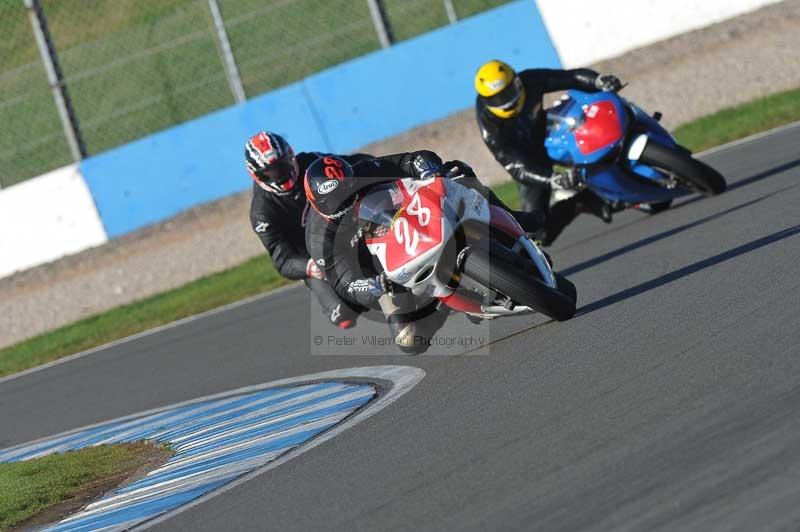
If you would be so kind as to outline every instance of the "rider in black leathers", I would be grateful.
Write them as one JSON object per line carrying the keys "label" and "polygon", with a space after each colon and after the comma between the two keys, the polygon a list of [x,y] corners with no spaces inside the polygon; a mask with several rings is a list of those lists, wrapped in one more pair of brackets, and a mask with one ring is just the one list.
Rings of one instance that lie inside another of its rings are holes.
{"label": "rider in black leathers", "polygon": [[[326,317],[334,324],[342,328],[353,327],[359,312],[347,302],[338,297],[324,278],[324,274],[306,250],[303,223],[307,202],[302,185],[298,181],[311,163],[321,156],[317,152],[302,152],[295,155],[289,144],[279,135],[267,132],[260,132],[249,139],[245,149],[245,160],[249,174],[254,180],[250,214],[252,228],[268,252],[276,269],[282,276],[292,280],[303,280],[307,287],[315,294]],[[360,154],[344,157],[349,163],[370,157]]]}
{"label": "rider in black leathers", "polygon": [[[405,177],[423,178],[444,174],[466,186],[477,190],[493,204],[508,210],[492,191],[480,183],[467,165],[459,161],[443,163],[436,153],[424,150],[360,160],[352,165],[342,164],[334,158],[325,157],[312,164],[306,174],[305,187],[311,206],[306,224],[306,247],[313,258],[323,269],[330,284],[339,296],[363,308],[381,308],[386,316],[396,344],[403,352],[416,353],[423,352],[427,345],[417,340],[431,337],[443,323],[448,311],[435,303],[423,308],[416,308],[413,301],[404,298],[404,288],[395,285],[385,277],[379,263],[368,251],[354,215],[350,212],[359,195],[363,197],[370,187],[376,184]],[[517,217],[523,227],[531,231],[538,229],[543,221],[540,213],[520,213],[509,211]],[[330,182],[330,167],[335,165],[346,168],[339,185],[332,193],[319,186]]]}
{"label": "rider in black leathers", "polygon": [[507,64],[497,60],[486,63],[477,71],[475,83],[477,93],[476,110],[478,124],[485,144],[518,184],[523,211],[538,210],[548,213],[545,226],[536,236],[549,245],[580,212],[592,212],[608,223],[611,218],[610,207],[592,192],[586,189],[568,199],[549,207],[553,164],[544,147],[546,132],[546,116],[543,100],[544,93],[569,89],[577,89],[594,92],[600,90],[608,91],[617,90],[621,87],[620,81],[612,75],[601,75],[591,69],[558,70],[544,69],[528,69],[517,73]]}

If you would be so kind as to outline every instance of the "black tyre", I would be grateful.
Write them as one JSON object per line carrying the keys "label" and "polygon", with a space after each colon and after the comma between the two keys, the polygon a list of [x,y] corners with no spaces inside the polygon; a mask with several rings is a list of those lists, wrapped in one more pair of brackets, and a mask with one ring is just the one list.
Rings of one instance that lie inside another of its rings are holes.
{"label": "black tyre", "polygon": [[562,293],[568,296],[573,302],[577,302],[577,290],[574,284],[561,274],[554,272],[557,284],[558,290]]}
{"label": "black tyre", "polygon": [[653,142],[648,142],[641,156],[640,161],[665,171],[675,176],[677,180],[689,188],[706,196],[712,196],[724,192],[727,186],[726,182],[722,175],[706,164],[692,157],[689,150],[669,148]]}
{"label": "black tyre", "polygon": [[527,306],[558,321],[565,321],[573,317],[576,311],[576,293],[574,285],[565,278],[557,275],[557,285],[567,293],[551,288],[535,277],[534,274],[509,259],[507,250],[495,250],[495,254],[482,249],[473,249],[466,258],[462,266],[463,272],[477,281],[502,293],[516,303]]}

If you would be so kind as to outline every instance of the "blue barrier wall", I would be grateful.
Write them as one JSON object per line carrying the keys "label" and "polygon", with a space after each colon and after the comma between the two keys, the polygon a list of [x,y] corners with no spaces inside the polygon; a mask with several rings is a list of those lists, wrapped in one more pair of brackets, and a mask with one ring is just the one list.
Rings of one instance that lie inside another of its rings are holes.
{"label": "blue barrier wall", "polygon": [[519,0],[427,34],[320,72],[302,81],[142,139],[85,160],[80,165],[110,239],[170,217],[187,208],[243,190],[251,185],[242,163],[243,146],[248,136],[262,128],[284,134],[297,151],[352,151],[361,146],[441,118],[472,105],[474,100],[473,75],[480,63],[496,57],[520,66],[560,67],[559,60],[533,0]]}
{"label": "blue barrier wall", "polygon": [[301,83],[297,83],[252,99],[245,103],[216,112],[87,159],[79,165],[92,194],[109,238],[113,238],[172,216],[197,204],[214,200],[247,188],[252,184],[243,167],[243,148],[248,136],[262,128],[271,127],[297,146],[327,149],[316,120],[312,115]]}
{"label": "blue barrier wall", "polygon": [[559,58],[533,1],[518,1],[421,36],[319,73],[306,79],[310,96],[335,151],[344,152],[447,116],[475,104],[474,76],[478,66],[486,61],[496,58],[524,67],[560,68]]}

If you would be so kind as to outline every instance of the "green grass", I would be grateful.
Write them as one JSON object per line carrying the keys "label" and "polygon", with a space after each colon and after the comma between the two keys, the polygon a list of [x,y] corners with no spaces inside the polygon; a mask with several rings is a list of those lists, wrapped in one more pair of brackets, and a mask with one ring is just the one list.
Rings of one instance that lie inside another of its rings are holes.
{"label": "green grass", "polygon": [[133,472],[139,468],[158,451],[150,445],[138,444],[104,445],[18,462],[0,464],[0,530],[7,530],[31,518],[51,506],[68,499],[82,492],[91,484],[112,478],[117,478]]}
{"label": "green grass", "polygon": [[268,260],[262,257],[257,257],[231,269],[198,280],[173,290],[144,299],[77,322],[0,350],[0,376],[7,375],[161,325],[273,289],[289,282],[277,273]]}
{"label": "green grass", "polygon": [[499,198],[511,209],[519,209],[520,200],[516,183],[512,181],[508,181],[492,187],[492,189]]}
{"label": "green grass", "polygon": [[[81,0],[41,0],[89,154],[95,154],[235,103],[225,76],[207,0],[119,0],[104,2]],[[251,97],[288,84],[320,70],[381,48],[365,0],[218,0],[247,96]],[[0,98],[0,185],[7,186],[72,162],[32,33],[32,28],[21,0],[0,1]],[[387,0],[387,8],[398,42],[448,23],[441,0]],[[455,2],[458,15],[462,18],[504,3],[510,0],[462,0]]]}
{"label": "green grass", "polygon": [[[384,0],[384,4],[395,39],[399,41],[411,38],[449,24],[443,0]],[[455,0],[453,4],[458,18],[462,19],[509,2],[511,0]]]}
{"label": "green grass", "polygon": [[800,89],[794,89],[755,100],[745,104],[725,109],[713,114],[685,124],[677,128],[674,133],[680,143],[693,151],[703,150],[779,126],[800,120]]}

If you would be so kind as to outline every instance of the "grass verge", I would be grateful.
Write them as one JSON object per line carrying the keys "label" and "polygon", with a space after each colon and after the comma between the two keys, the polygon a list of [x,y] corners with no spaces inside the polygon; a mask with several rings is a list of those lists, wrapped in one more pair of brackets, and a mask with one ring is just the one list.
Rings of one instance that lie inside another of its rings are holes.
{"label": "grass verge", "polygon": [[[7,375],[164,324],[270,290],[287,283],[265,259],[259,257],[250,260],[239,266],[193,282],[179,288],[86,319],[0,350],[0,376]],[[714,146],[793,121],[800,120],[800,88],[767,97],[702,118],[679,127],[675,133],[680,143],[695,151]],[[500,198],[513,208],[519,207],[515,184],[509,182],[493,187]]]}
{"label": "grass verge", "polygon": [[680,143],[693,151],[700,151],[796,121],[800,120],[800,88],[761,98],[745,104],[724,109],[716,113],[687,123],[677,128],[674,133]]}
{"label": "grass verge", "polygon": [[104,445],[18,462],[0,464],[0,532],[22,525],[26,528],[46,524],[78,509],[94,498],[107,492],[146,467],[157,467],[169,457],[170,453],[162,447],[142,442],[128,444]]}
{"label": "grass verge", "polygon": [[109,311],[74,323],[0,350],[0,376],[7,375],[161,325],[276,288],[287,283],[264,257],[258,257],[249,260],[241,265],[192,282],[180,287]]}

